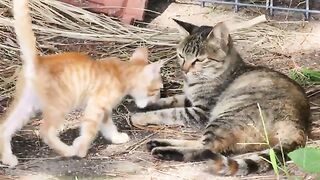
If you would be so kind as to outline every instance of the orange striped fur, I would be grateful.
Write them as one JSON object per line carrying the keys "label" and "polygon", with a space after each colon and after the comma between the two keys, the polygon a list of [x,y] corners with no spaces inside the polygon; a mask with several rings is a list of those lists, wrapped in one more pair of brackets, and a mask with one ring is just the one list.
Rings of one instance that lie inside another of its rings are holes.
{"label": "orange striped fur", "polygon": [[[129,61],[123,61],[117,58],[108,58],[100,60],[94,60],[82,53],[63,53],[55,55],[39,56],[37,54],[35,37],[31,25],[31,19],[29,13],[28,0],[13,0],[13,6],[15,21],[15,29],[22,54],[23,68],[17,83],[15,100],[10,107],[1,123],[0,136],[0,153],[2,162],[10,166],[15,166],[18,162],[16,156],[13,155],[10,142],[14,133],[22,128],[28,121],[33,114],[38,111],[42,111],[44,117],[44,121],[40,129],[40,134],[42,138],[50,147],[63,156],[74,156],[85,157],[91,143],[100,129],[102,135],[113,143],[122,143],[126,142],[131,138],[125,133],[119,133],[111,118],[112,109],[127,95],[132,95],[138,107],[145,107],[149,102],[153,102],[158,98],[162,82],[160,73],[161,63],[148,64],[148,54],[146,48],[138,48],[132,55]],[[79,137],[74,140],[73,145],[69,146],[62,142],[58,137],[58,130],[65,120],[64,116],[72,110],[80,108],[84,109],[84,115],[81,126],[81,133]]]}

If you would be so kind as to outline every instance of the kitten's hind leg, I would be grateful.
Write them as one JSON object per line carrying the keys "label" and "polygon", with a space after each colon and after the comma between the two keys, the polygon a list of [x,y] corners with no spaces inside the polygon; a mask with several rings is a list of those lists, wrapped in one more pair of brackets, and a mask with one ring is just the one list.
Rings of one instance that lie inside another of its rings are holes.
{"label": "kitten's hind leg", "polygon": [[6,164],[12,167],[17,165],[18,161],[15,155],[13,155],[11,147],[11,139],[14,133],[22,128],[30,119],[30,118],[39,107],[38,100],[33,90],[26,87],[24,87],[23,91],[19,97],[18,95],[7,111],[7,116],[4,121],[1,125],[0,132],[0,151],[1,159],[2,163]]}
{"label": "kitten's hind leg", "polygon": [[128,142],[130,140],[129,136],[125,133],[118,132],[117,128],[112,120],[111,116],[108,116],[108,114],[105,114],[105,116],[100,128],[100,130],[105,139],[110,140],[112,143],[117,144]]}
{"label": "kitten's hind leg", "polygon": [[76,152],[76,155],[80,157],[85,157],[87,154],[88,149],[90,148],[92,142],[96,136],[98,132],[104,117],[105,112],[108,108],[100,106],[95,102],[93,100],[90,104],[89,102],[86,108],[84,115],[82,124],[81,125],[81,131],[80,136],[75,139],[73,143],[73,146]]}
{"label": "kitten's hind leg", "polygon": [[61,126],[65,118],[64,119],[65,112],[60,112],[62,111],[52,108],[46,108],[43,113],[44,116],[44,120],[42,124],[41,123],[40,132],[41,136],[44,142],[49,145],[49,147],[53,149],[59,154],[62,156],[66,157],[70,157],[75,155],[75,152],[72,146],[69,146],[63,142],[62,142],[58,136],[58,130]]}
{"label": "kitten's hind leg", "polygon": [[202,143],[198,140],[187,140],[169,139],[153,139],[149,141],[146,144],[148,151],[152,151],[154,148],[161,147],[168,147],[170,146],[181,147],[198,148],[203,147]]}

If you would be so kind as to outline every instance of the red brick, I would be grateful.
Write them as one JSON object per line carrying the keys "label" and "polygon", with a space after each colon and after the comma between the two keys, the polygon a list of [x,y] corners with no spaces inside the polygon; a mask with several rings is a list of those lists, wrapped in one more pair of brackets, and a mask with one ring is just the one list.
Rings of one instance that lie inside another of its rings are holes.
{"label": "red brick", "polygon": [[96,12],[99,12],[104,13],[111,16],[118,17],[122,17],[124,6],[125,8],[126,2],[128,0],[86,0],[90,3],[89,4],[90,9]]}
{"label": "red brick", "polygon": [[127,23],[131,23],[134,19],[143,21],[144,11],[145,7],[147,3],[147,0],[81,0],[83,1],[75,0],[61,0],[61,1],[80,7],[85,7],[89,10],[95,12],[107,14],[107,15],[120,18],[123,22]]}
{"label": "red brick", "polygon": [[123,13],[122,19],[124,22],[131,23],[131,21],[134,19],[143,21],[144,10],[147,2],[146,0],[128,0],[126,6],[126,7]]}

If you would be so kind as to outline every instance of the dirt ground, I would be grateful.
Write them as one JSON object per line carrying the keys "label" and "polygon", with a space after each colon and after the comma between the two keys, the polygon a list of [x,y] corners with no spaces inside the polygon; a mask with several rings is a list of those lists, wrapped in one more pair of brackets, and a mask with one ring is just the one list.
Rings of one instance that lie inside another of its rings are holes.
{"label": "dirt ground", "polygon": [[[273,172],[257,175],[252,175],[245,177],[216,177],[201,171],[203,164],[199,163],[166,162],[152,158],[145,148],[145,142],[152,138],[168,138],[172,137],[176,138],[197,139],[201,133],[191,128],[173,127],[150,127],[141,129],[130,127],[128,123],[129,113],[134,110],[133,104],[130,99],[125,99],[121,105],[115,109],[113,117],[121,131],[128,133],[132,139],[130,142],[120,145],[112,145],[99,135],[95,141],[86,158],[61,158],[39,139],[39,125],[42,119],[36,119],[31,122],[14,136],[12,142],[14,154],[19,158],[19,165],[11,169],[1,165],[0,170],[0,179],[61,179],[65,180],[90,179],[196,179],[276,179]],[[298,35],[294,38],[289,37],[285,44],[281,44],[282,49],[263,50],[264,53],[252,55],[252,48],[259,48],[259,45],[253,45],[243,41],[236,43],[238,50],[247,62],[257,65],[264,65],[280,71],[287,74],[289,69],[293,69],[293,61],[300,66],[316,69],[320,69],[320,40]],[[175,28],[169,18],[176,17],[197,24],[213,24],[218,21],[223,20],[229,21],[230,26],[234,20],[240,16],[249,16],[247,12],[235,13],[231,10],[225,11],[220,7],[214,10],[210,8],[200,8],[199,6],[182,4],[171,4],[163,3],[164,8],[168,6],[166,11],[152,22],[150,26],[160,28]],[[320,87],[314,86],[305,87],[309,95],[312,106],[312,131],[308,146],[320,147]],[[67,118],[65,127],[61,134],[61,139],[69,144],[79,135],[78,127],[81,116],[81,112],[73,112]],[[320,33],[320,23],[315,21],[303,26],[295,24],[274,24],[288,30],[293,29],[301,34],[307,32]],[[165,76],[165,86],[161,95],[166,96],[181,92],[181,79],[176,76]],[[304,179],[315,179],[320,177],[313,174],[305,174],[289,162],[289,173],[294,176],[298,176]],[[170,62],[165,69],[164,73],[178,74],[179,70],[176,64]],[[92,46],[92,55],[96,47]],[[100,48],[104,43],[97,43]],[[259,42],[261,37],[257,37],[256,41]],[[169,52],[174,53],[174,47]],[[284,180],[287,177],[279,177]]]}

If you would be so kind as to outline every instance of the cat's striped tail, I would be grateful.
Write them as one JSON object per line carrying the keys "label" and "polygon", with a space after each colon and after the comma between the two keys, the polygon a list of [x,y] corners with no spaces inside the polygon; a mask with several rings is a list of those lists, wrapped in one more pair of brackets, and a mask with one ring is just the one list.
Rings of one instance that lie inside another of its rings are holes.
{"label": "cat's striped tail", "polygon": [[[248,156],[248,157],[236,159],[225,156],[219,153],[215,153],[210,150],[206,149],[195,149],[172,147],[159,147],[152,149],[151,153],[154,157],[165,160],[171,160],[189,162],[195,162],[204,161],[204,171],[208,172],[215,175],[231,176],[236,175],[247,175],[253,173],[260,173],[268,171],[272,169],[272,165],[269,163],[270,159],[269,150],[261,151]],[[275,153],[278,159],[282,161],[282,155],[281,151],[275,150]]]}
{"label": "cat's striped tail", "polygon": [[31,78],[35,76],[35,67],[38,59],[37,56],[36,39],[34,33],[32,29],[32,25],[29,7],[28,4],[28,0],[13,0],[13,5],[14,23],[14,27],[18,42],[19,45],[21,50],[21,58],[23,62],[24,74],[26,78]]}

